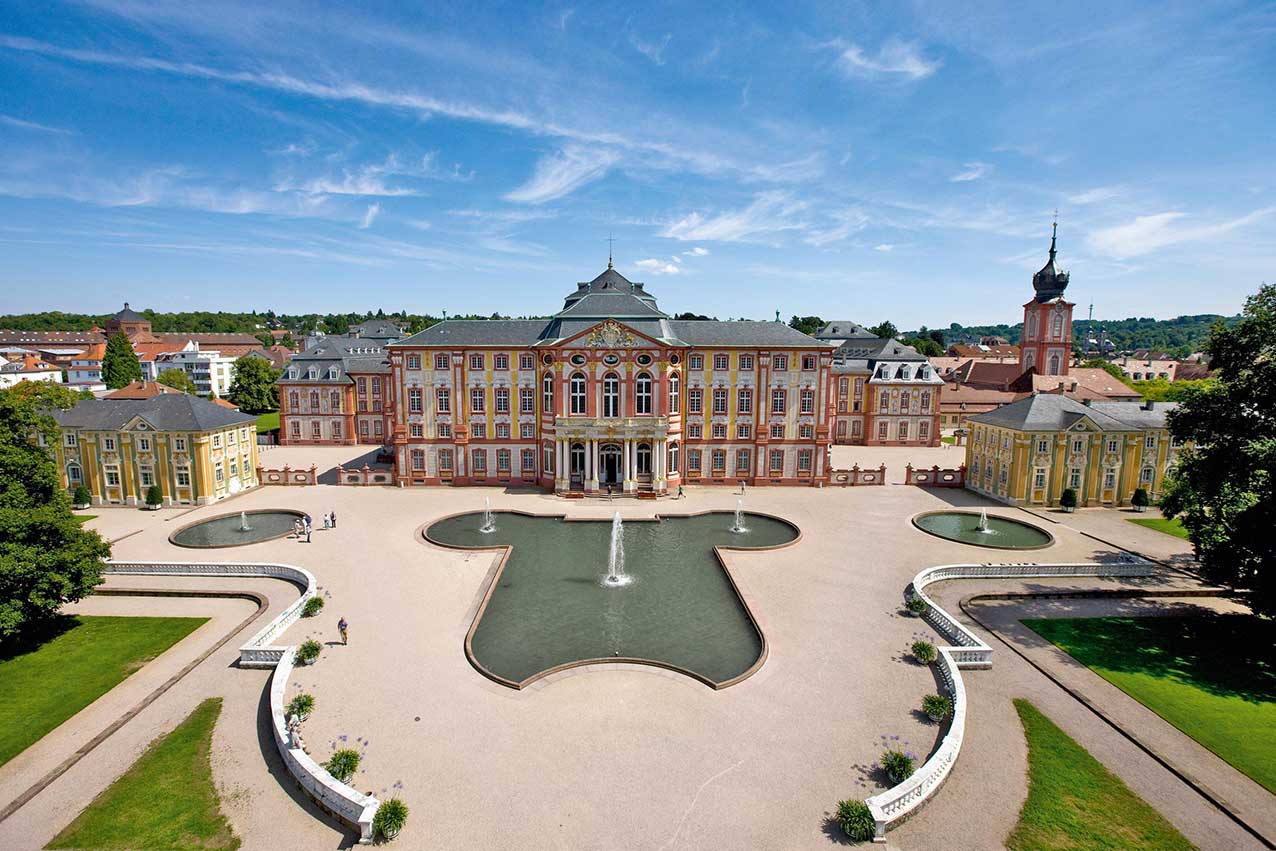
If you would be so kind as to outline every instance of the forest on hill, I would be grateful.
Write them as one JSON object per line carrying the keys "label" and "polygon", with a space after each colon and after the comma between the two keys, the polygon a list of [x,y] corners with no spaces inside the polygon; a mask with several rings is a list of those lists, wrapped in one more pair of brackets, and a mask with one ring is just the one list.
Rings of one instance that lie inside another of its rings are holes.
{"label": "forest on hill", "polygon": [[[1073,328],[1074,348],[1083,350],[1088,340],[1097,338],[1101,330],[1118,351],[1141,349],[1162,350],[1181,357],[1200,351],[1214,322],[1221,321],[1228,325],[1234,324],[1239,318],[1210,314],[1200,314],[1161,320],[1150,318],[1130,318],[1119,320],[1098,320],[1074,319]],[[947,344],[958,342],[976,342],[983,336],[1000,336],[1017,345],[1022,331],[1021,324],[1007,325],[964,326],[953,322],[944,333]]]}

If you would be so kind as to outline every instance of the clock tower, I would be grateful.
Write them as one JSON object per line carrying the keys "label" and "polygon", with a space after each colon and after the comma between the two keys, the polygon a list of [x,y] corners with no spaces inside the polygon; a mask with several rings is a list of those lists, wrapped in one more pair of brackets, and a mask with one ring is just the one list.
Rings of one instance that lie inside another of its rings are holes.
{"label": "clock tower", "polygon": [[1048,263],[1032,277],[1036,296],[1024,306],[1024,319],[1020,343],[1021,355],[1020,365],[1023,369],[1034,368],[1038,375],[1067,375],[1072,355],[1072,312],[1074,305],[1062,297],[1069,281],[1069,273],[1058,268],[1056,261],[1057,221],[1053,226]]}

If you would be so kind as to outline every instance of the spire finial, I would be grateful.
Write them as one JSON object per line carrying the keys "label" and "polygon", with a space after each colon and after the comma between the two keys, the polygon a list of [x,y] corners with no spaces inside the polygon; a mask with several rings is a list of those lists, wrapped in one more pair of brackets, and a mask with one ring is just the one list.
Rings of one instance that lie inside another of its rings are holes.
{"label": "spire finial", "polygon": [[614,269],[613,264],[614,238],[609,231],[608,243],[609,241],[609,247],[608,270]]}
{"label": "spire finial", "polygon": [[1055,259],[1056,253],[1057,225],[1058,213],[1057,208],[1054,212],[1054,217],[1052,227],[1052,238],[1049,253],[1051,260]]}

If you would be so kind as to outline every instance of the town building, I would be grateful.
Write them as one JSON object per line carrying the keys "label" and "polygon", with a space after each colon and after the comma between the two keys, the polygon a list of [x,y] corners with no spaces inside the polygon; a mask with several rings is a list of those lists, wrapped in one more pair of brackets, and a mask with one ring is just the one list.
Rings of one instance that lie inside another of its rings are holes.
{"label": "town building", "polygon": [[160,395],[181,393],[181,391],[156,381],[142,380],[132,382],[125,386],[105,393],[98,398],[110,400],[135,400],[150,399]]}
{"label": "town building", "polygon": [[833,439],[835,444],[939,446],[940,441],[940,397],[944,383],[926,357],[913,348],[897,340],[879,337],[858,323],[833,320],[818,330],[815,338],[834,346],[832,370],[834,386],[835,412]]}
{"label": "town building", "polygon": [[[386,395],[396,478],[402,484],[535,484],[564,493],[665,493],[683,483],[814,484],[827,481],[832,414],[831,377],[833,346],[774,321],[672,320],[642,283],[628,281],[610,264],[592,281],[579,283],[558,312],[545,320],[448,320],[387,346],[391,384]],[[328,409],[324,390],[288,389],[307,374],[316,385],[354,372],[341,359],[329,358],[307,372],[296,358],[297,377],[280,383],[304,439],[331,439],[331,424],[341,422],[340,439],[345,440],[349,422]],[[318,401],[318,417],[307,412]]]}
{"label": "town building", "polygon": [[25,381],[45,381],[62,384],[63,377],[61,368],[46,361],[37,353],[20,349],[16,351],[9,349],[0,354],[0,388],[8,388]]}
{"label": "town building", "polygon": [[[955,343],[949,346],[945,353],[947,357],[964,361],[970,359],[987,359],[997,361],[1019,363],[1021,356],[1020,347],[1004,342],[995,343],[983,342],[976,344]],[[1001,340],[1003,338],[984,338]]]}
{"label": "town building", "polygon": [[202,348],[199,342],[190,340],[178,350],[161,354],[154,359],[154,379],[166,370],[175,368],[183,370],[195,385],[201,395],[213,394],[218,397],[227,395],[233,379],[233,366],[238,356],[227,355],[219,350]]}
{"label": "town building", "polygon": [[968,419],[970,432],[966,448],[967,487],[980,493],[1013,504],[1056,506],[1065,489],[1075,490],[1079,506],[1119,506],[1129,504],[1136,489],[1144,488],[1152,499],[1159,497],[1166,473],[1174,463],[1178,448],[1167,428],[1167,414],[1177,403],[1080,402],[1059,394],[1039,393]]}
{"label": "town building", "polygon": [[78,389],[98,390],[106,387],[102,376],[103,363],[106,347],[105,341],[88,344],[78,355],[73,357],[67,372],[67,383]]}
{"label": "town building", "polygon": [[53,449],[64,487],[70,490],[83,483],[89,489],[93,504],[137,505],[143,503],[152,484],[160,485],[164,505],[202,505],[222,499],[257,484],[256,418],[191,395],[176,393],[141,399],[83,400],[70,410],[53,412],[62,432],[57,445]]}

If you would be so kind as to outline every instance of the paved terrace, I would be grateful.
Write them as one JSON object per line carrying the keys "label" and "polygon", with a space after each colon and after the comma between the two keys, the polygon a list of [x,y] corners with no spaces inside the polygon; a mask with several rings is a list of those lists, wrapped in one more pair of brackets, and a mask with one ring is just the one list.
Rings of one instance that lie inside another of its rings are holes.
{"label": "paved terrace", "polygon": [[[924,757],[935,744],[940,729],[919,719],[918,700],[937,686],[929,670],[904,659],[916,637],[936,638],[928,626],[899,612],[902,588],[924,567],[952,562],[1085,560],[1113,556],[1114,549],[1065,526],[1042,522],[1058,539],[1049,549],[1019,553],[957,545],[915,530],[907,521],[917,512],[955,505],[1026,518],[969,493],[897,486],[838,489],[750,488],[745,508],[782,515],[802,527],[803,541],[788,549],[727,557],[770,642],[769,660],[753,678],[719,692],[676,674],[642,666],[594,666],[555,675],[520,693],[495,685],[471,669],[461,646],[496,558],[492,554],[446,550],[423,544],[414,533],[423,524],[456,511],[507,508],[606,519],[618,508],[626,517],[735,508],[735,489],[692,488],[681,502],[565,501],[543,494],[487,489],[412,489],[321,487],[265,488],[189,513],[102,509],[94,526],[116,539],[116,559],[277,561],[313,571],[329,603],[319,619],[299,621],[282,639],[334,641],[339,616],[351,623],[351,646],[326,646],[317,666],[297,670],[288,694],[304,689],[316,695],[317,709],[304,728],[309,750],[321,761],[337,746],[354,746],[365,755],[352,786],[384,797],[401,796],[413,812],[400,842],[414,848],[500,847],[821,848],[842,840],[826,818],[841,797],[864,797],[882,788],[874,766],[886,735]],[[1028,695],[1201,847],[1246,847],[1249,838],[1213,808],[1084,716],[1040,674],[995,642],[995,668],[969,674],[968,747],[939,797],[889,837],[899,847],[999,848],[1026,794],[1024,743],[1009,698]],[[159,732],[170,728],[204,695],[228,697],[217,731],[214,770],[229,817],[246,848],[330,848],[349,843],[351,836],[301,802],[280,768],[263,723],[267,672],[228,668],[238,641],[230,642],[100,749],[47,789],[0,827],[0,838],[23,836],[22,848],[55,833]],[[337,530],[316,530],[309,545],[288,538],[229,550],[184,550],[166,543],[176,525],[230,511],[275,507],[338,513]],[[1163,534],[1124,522],[1105,525],[1105,536],[1133,549],[1185,548]],[[265,586],[274,612],[298,594],[286,583],[252,580]],[[248,581],[196,579],[164,583],[245,585]]]}

